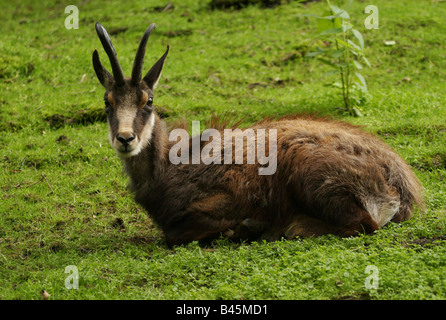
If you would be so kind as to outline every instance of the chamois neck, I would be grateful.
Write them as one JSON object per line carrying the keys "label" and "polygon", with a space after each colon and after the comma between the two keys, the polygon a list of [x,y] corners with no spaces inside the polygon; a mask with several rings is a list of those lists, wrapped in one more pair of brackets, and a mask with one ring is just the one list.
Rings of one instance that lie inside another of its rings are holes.
{"label": "chamois neck", "polygon": [[131,182],[131,187],[133,190],[138,189],[144,184],[151,183],[156,180],[158,180],[163,173],[167,164],[168,158],[168,135],[165,122],[155,113],[155,120],[151,138],[149,143],[145,147],[138,155],[128,158],[123,159],[125,172],[129,175]]}

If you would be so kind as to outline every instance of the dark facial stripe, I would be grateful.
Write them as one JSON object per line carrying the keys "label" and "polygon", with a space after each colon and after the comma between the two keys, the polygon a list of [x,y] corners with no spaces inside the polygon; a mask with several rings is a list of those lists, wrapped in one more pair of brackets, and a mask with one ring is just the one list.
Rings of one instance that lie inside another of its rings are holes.
{"label": "dark facial stripe", "polygon": [[152,112],[149,112],[144,109],[138,109],[136,116],[133,122],[133,130],[140,138],[140,135],[148,121],[150,117],[151,113]]}
{"label": "dark facial stripe", "polygon": [[107,114],[107,116],[112,135],[114,138],[117,134],[119,129],[119,121],[115,115],[114,109]]}

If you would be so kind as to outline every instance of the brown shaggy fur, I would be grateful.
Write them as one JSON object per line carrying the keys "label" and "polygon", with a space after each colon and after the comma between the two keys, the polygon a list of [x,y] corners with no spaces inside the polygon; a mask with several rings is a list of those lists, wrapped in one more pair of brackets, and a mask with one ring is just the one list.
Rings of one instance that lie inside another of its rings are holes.
{"label": "brown shaggy fur", "polygon": [[[263,120],[251,128],[277,129],[277,172],[273,175],[259,176],[258,164],[250,165],[244,164],[240,165],[210,164],[186,164],[174,165],[169,162],[168,153],[173,143],[168,141],[168,134],[164,122],[157,116],[151,145],[136,156],[125,160],[125,168],[131,179],[136,201],[144,207],[162,229],[169,245],[181,244],[196,240],[209,240],[223,234],[234,239],[261,239],[274,240],[282,238],[317,236],[329,233],[341,236],[351,236],[360,232],[371,233],[380,227],[381,218],[391,202],[396,207],[391,221],[399,222],[410,218],[414,204],[422,206],[421,187],[419,181],[409,167],[390,147],[374,136],[350,124],[342,122],[295,115],[276,120]],[[374,210],[374,218],[369,210]]]}

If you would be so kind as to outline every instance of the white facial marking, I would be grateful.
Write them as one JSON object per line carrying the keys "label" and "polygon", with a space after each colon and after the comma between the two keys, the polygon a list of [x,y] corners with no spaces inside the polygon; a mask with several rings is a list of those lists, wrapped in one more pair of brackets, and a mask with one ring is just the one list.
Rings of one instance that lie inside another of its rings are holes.
{"label": "white facial marking", "polygon": [[116,115],[119,121],[118,133],[132,133],[135,137],[126,147],[114,136],[109,125],[109,134],[108,136],[111,144],[115,150],[118,156],[122,158],[128,158],[134,156],[138,154],[146,147],[150,144],[151,139],[155,122],[155,117],[154,113],[151,114],[146,124],[140,133],[136,132],[133,132],[133,125],[137,112],[136,110],[118,109]]}
{"label": "white facial marking", "polygon": [[120,133],[129,132],[133,132],[133,123],[136,116],[136,110],[132,109],[123,108],[119,108],[116,112],[116,116],[119,121],[119,125],[118,134]]}
{"label": "white facial marking", "polygon": [[143,129],[140,136],[140,144],[141,150],[148,146],[150,144],[152,136],[153,130],[155,123],[155,114],[152,112],[149,119]]}

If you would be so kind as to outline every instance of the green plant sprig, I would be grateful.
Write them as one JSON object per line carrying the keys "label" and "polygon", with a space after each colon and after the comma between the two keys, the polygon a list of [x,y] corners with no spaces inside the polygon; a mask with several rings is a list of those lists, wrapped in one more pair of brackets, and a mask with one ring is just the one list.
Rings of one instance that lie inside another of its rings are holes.
{"label": "green plant sprig", "polygon": [[[318,18],[318,29],[319,33],[316,39],[329,44],[329,49],[323,48],[318,46],[315,51],[308,53],[306,57],[316,57],[319,61],[332,67],[334,70],[325,74],[326,75],[340,74],[341,83],[334,83],[333,85],[341,89],[342,93],[345,110],[352,116],[360,116],[362,115],[358,108],[364,100],[368,91],[367,85],[364,77],[360,72],[363,68],[361,62],[370,67],[371,66],[364,53],[364,40],[360,31],[354,28],[349,14],[346,10],[330,4],[329,0],[326,1],[329,9],[324,16],[319,16],[312,14],[305,15]],[[356,43],[351,39],[356,39]]]}

